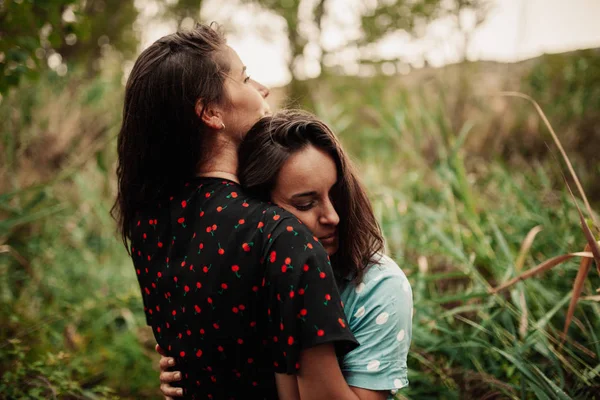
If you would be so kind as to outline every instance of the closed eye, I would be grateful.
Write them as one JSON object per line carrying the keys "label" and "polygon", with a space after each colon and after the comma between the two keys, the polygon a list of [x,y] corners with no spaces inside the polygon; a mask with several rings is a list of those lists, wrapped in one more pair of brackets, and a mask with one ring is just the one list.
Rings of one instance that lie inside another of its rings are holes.
{"label": "closed eye", "polygon": [[300,211],[307,211],[314,207],[315,203],[314,201],[308,202],[310,203],[299,205],[294,205],[294,207]]}

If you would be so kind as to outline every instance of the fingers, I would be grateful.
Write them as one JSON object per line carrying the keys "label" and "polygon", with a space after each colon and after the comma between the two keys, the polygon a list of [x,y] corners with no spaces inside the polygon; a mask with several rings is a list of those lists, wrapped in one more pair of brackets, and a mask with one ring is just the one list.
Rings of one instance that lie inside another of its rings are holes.
{"label": "fingers", "polygon": [[164,349],[161,348],[159,344],[156,344],[155,348],[156,352],[160,354],[161,356],[166,357],[167,355],[164,350]]}
{"label": "fingers", "polygon": [[160,383],[161,381],[160,389],[165,397],[165,400],[174,400],[174,397],[181,397],[183,394],[183,389],[170,386],[170,383],[181,380],[181,372],[178,371],[172,372],[166,370],[175,365],[175,360],[171,357],[167,357],[165,351],[157,344],[154,349],[161,355],[159,363],[160,371],[161,369],[160,378]]}
{"label": "fingers", "polygon": [[181,372],[177,371],[173,372],[166,371],[162,371],[159,376],[160,382],[166,384],[168,384],[181,380]]}
{"label": "fingers", "polygon": [[159,366],[161,371],[165,371],[170,367],[174,366],[175,365],[175,361],[174,358],[170,357],[161,356],[161,358],[159,362]]}
{"label": "fingers", "polygon": [[169,385],[165,383],[161,383],[160,388],[161,392],[167,397],[167,399],[170,397],[179,397],[183,395],[183,389],[181,388],[176,388]]}

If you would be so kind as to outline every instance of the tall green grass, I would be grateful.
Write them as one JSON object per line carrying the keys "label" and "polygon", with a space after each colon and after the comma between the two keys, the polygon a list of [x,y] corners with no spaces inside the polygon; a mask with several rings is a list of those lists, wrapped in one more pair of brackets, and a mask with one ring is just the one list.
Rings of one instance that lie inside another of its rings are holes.
{"label": "tall green grass", "polygon": [[[444,94],[402,89],[391,91],[376,83],[360,90],[348,84],[327,105],[318,103],[316,113],[332,125],[358,166],[386,235],[388,250],[410,278],[415,299],[413,343],[409,357],[410,387],[397,396],[413,399],[593,399],[600,390],[600,307],[592,296],[600,285],[600,278],[593,274],[587,279],[563,348],[559,343],[578,266],[576,259],[492,296],[490,289],[519,274],[520,247],[533,227],[541,227],[524,259],[521,272],[553,256],[582,250],[586,242],[580,227],[576,207],[563,186],[555,181],[557,165],[553,162],[512,165],[503,158],[470,152],[464,144],[477,135],[489,135],[485,121],[478,117],[455,127]],[[23,398],[159,398],[153,337],[144,324],[141,301],[134,272],[108,213],[114,197],[115,138],[123,89],[119,82],[104,76],[91,80],[48,78],[5,97],[0,105],[2,151],[0,216],[0,398]]]}
{"label": "tall green grass", "polygon": [[[409,276],[415,299],[413,343],[409,359],[411,386],[402,395],[417,399],[492,398],[539,399],[596,398],[600,392],[600,317],[599,299],[589,298],[600,286],[599,276],[592,274],[585,284],[584,292],[589,297],[579,303],[566,347],[560,347],[560,337],[578,268],[577,261],[566,263],[544,274],[519,283],[505,293],[490,296],[489,289],[519,274],[516,267],[522,242],[534,227],[541,227],[525,259],[525,268],[529,268],[551,257],[583,249],[586,243],[575,204],[564,187],[559,189],[547,174],[559,166],[535,164],[515,170],[500,159],[488,160],[466,152],[462,147],[469,135],[478,135],[478,125],[467,121],[458,132],[451,131],[448,113],[442,104],[415,93],[397,93],[395,98],[368,97],[354,110],[318,108],[337,131],[359,165],[386,235],[390,252]],[[371,126],[357,131],[356,126],[365,126],[365,116],[371,118]]]}
{"label": "tall green grass", "polygon": [[140,306],[139,290],[126,253],[115,232],[115,225],[109,214],[114,192],[115,135],[118,128],[122,90],[120,82],[103,77],[90,81],[74,78],[66,80],[51,76],[35,85],[22,87],[5,98],[0,108],[0,118],[4,121],[2,135],[3,142],[2,191],[0,198],[0,356],[0,398],[103,398],[115,392],[134,399],[156,394],[156,374],[151,365],[152,343]]}

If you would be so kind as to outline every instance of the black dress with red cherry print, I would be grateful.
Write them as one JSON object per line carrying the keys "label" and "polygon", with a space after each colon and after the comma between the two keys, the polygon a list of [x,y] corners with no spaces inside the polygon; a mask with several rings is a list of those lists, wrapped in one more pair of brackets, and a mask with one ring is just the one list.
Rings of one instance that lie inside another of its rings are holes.
{"label": "black dress with red cherry print", "polygon": [[177,384],[184,389],[184,399],[277,399],[274,372],[293,374],[299,370],[299,351],[321,343],[334,343],[339,357],[358,345],[348,327],[335,280],[326,252],[318,241],[296,217],[274,205],[256,200],[246,195],[243,188],[234,182],[213,178],[194,178],[184,185],[180,191],[152,209],[138,213],[133,227],[131,252],[142,294],[147,322],[152,328],[157,342],[171,356],[176,358],[176,369],[182,371],[183,379]]}

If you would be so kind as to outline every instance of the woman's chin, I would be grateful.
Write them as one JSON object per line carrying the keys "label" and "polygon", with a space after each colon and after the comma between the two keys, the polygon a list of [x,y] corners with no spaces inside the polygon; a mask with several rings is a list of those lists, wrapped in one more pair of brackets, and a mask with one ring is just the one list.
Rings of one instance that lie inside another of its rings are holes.
{"label": "woman's chin", "polygon": [[338,250],[338,246],[336,245],[331,245],[327,246],[324,246],[325,249],[329,257],[333,256]]}

